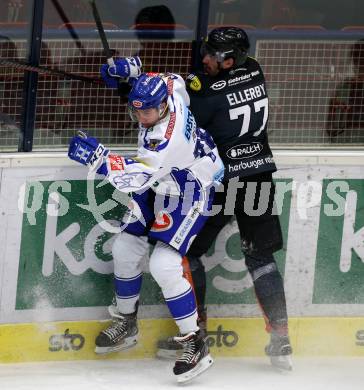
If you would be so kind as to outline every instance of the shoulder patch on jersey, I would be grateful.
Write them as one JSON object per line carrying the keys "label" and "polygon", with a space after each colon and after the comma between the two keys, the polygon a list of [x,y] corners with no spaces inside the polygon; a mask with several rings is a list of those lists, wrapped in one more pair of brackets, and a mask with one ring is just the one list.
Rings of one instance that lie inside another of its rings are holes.
{"label": "shoulder patch on jersey", "polygon": [[188,84],[191,90],[192,89],[193,91],[197,91],[201,90],[202,86],[201,82],[197,75],[191,74],[190,74],[187,79],[188,80]]}

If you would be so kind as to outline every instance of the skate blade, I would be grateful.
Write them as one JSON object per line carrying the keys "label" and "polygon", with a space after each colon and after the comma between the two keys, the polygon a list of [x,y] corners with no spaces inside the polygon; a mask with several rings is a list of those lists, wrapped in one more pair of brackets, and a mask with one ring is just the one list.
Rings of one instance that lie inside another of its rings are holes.
{"label": "skate blade", "polygon": [[132,348],[137,344],[137,337],[134,336],[126,339],[120,344],[108,347],[102,347],[96,346],[95,349],[95,353],[100,355],[109,353],[116,352]]}
{"label": "skate blade", "polygon": [[179,350],[172,350],[162,349],[158,349],[156,355],[157,358],[165,360],[176,360],[182,355],[183,351],[183,349]]}
{"label": "skate blade", "polygon": [[272,366],[281,370],[291,371],[293,367],[292,364],[292,360],[290,355],[284,355],[280,356],[271,356],[270,358]]}
{"label": "skate blade", "polygon": [[213,364],[213,360],[209,353],[208,355],[203,358],[193,369],[187,372],[177,375],[177,382],[180,383],[185,383],[191,380],[197,376],[201,374],[206,370]]}

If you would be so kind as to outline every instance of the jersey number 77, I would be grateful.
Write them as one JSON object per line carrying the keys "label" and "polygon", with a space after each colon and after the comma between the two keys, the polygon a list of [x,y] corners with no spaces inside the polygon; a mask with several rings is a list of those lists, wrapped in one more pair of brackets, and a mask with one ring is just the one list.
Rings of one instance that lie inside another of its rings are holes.
{"label": "jersey number 77", "polygon": [[[243,121],[239,137],[245,135],[249,130],[251,116],[252,107],[248,104],[247,104],[242,106],[236,107],[229,110],[230,119],[233,120],[238,119],[239,116],[243,115]],[[263,116],[262,123],[259,130],[255,131],[253,135],[258,136],[264,129],[266,125],[268,117],[268,99],[266,96],[265,98],[258,100],[254,102],[254,113],[252,114],[259,112],[262,108],[264,111]]]}

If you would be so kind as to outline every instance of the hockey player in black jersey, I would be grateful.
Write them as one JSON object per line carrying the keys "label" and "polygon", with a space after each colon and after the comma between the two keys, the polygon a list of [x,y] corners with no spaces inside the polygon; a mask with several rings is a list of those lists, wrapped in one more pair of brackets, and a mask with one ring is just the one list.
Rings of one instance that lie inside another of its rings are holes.
{"label": "hockey player in black jersey", "polygon": [[[221,27],[211,31],[201,47],[201,54],[204,72],[189,75],[187,79],[187,88],[191,101],[190,107],[199,126],[206,128],[213,137],[225,166],[224,190],[215,194],[215,205],[221,205],[221,211],[208,219],[206,224],[192,244],[186,256],[191,270],[200,320],[200,328],[206,327],[205,291],[206,283],[204,268],[200,258],[205,254],[220,231],[235,216],[239,227],[242,248],[247,267],[253,280],[257,299],[263,311],[267,329],[271,337],[265,351],[274,366],[288,370],[292,368],[291,357],[292,351],[288,334],[288,322],[283,281],[275,261],[274,252],[281,249],[283,244],[279,217],[273,212],[275,188],[272,179],[272,173],[276,171],[276,166],[269,146],[267,134],[268,110],[268,98],[263,71],[256,60],[248,56],[249,42],[248,37],[244,30],[236,27]],[[158,342],[158,356],[164,356],[178,352],[178,347],[171,338]]]}

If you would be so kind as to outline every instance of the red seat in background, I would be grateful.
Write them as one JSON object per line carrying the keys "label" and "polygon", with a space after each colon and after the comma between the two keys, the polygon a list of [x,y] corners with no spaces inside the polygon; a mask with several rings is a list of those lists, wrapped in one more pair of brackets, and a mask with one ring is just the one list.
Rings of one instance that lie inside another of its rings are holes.
{"label": "red seat in background", "polygon": [[315,31],[322,31],[326,30],[323,26],[319,25],[306,25],[286,24],[288,25],[283,24],[281,25],[275,25],[271,27],[271,30],[278,31],[289,31],[296,30]]}
{"label": "red seat in background", "polygon": [[209,31],[215,29],[215,28],[224,27],[229,27],[231,26],[238,27],[244,30],[253,30],[257,28],[253,25],[249,24],[210,24],[209,23],[208,28]]}
{"label": "red seat in background", "polygon": [[[70,27],[77,28],[97,28],[96,24],[93,22],[72,22],[71,20],[71,22],[60,24],[57,29],[66,29]],[[109,22],[103,22],[103,25],[104,29],[115,30],[119,30],[119,27],[113,23]]]}
{"label": "red seat in background", "polygon": [[364,32],[364,26],[362,25],[350,25],[348,26],[344,26],[342,29],[341,27],[341,31],[352,32]]}
{"label": "red seat in background", "polygon": [[130,26],[130,29],[135,30],[186,30],[190,29],[185,25],[176,23],[137,23],[139,24],[134,24]]}

